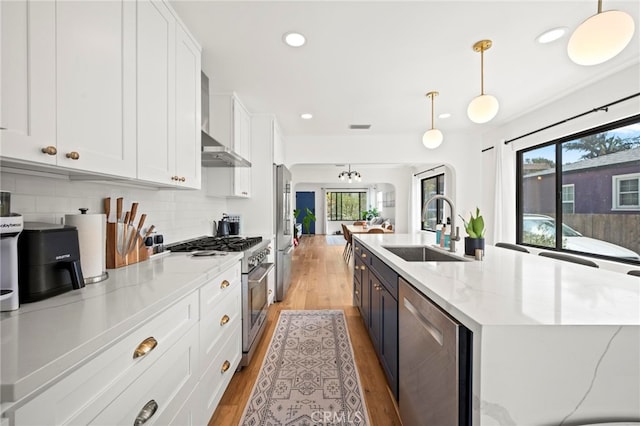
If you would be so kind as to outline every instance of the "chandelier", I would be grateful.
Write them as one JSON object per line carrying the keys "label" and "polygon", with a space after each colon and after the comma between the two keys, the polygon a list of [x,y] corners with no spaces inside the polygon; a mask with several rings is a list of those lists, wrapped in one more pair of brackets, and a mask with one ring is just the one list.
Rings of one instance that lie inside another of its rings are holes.
{"label": "chandelier", "polygon": [[361,177],[360,173],[356,171],[352,171],[349,163],[348,170],[349,171],[342,171],[338,176],[341,181],[343,181],[346,179],[350,184],[352,181],[354,178],[357,182],[361,182]]}

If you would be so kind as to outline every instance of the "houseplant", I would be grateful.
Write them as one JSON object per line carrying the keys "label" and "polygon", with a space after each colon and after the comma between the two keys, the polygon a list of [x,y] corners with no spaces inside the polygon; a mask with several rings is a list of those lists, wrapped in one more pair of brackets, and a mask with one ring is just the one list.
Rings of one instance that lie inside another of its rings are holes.
{"label": "houseplant", "polygon": [[484,220],[480,213],[479,208],[476,206],[476,213],[474,218],[473,213],[470,213],[470,218],[467,222],[461,215],[460,217],[463,221],[468,237],[465,237],[465,254],[473,256],[476,249],[480,249],[484,251],[485,242],[484,238],[485,230]]}
{"label": "houseplant", "polygon": [[[305,215],[302,219],[303,233],[309,234],[310,227],[311,221],[316,221],[316,218],[313,212],[309,208],[305,208]],[[294,217],[297,219],[302,212],[300,209],[294,209]],[[297,229],[293,231],[295,232],[294,238],[297,237]],[[294,227],[295,229],[295,224]]]}
{"label": "houseplant", "polygon": [[374,217],[378,217],[380,213],[376,207],[371,208],[371,206],[370,205],[370,209],[362,212],[362,219],[365,220],[369,221],[373,219]]}

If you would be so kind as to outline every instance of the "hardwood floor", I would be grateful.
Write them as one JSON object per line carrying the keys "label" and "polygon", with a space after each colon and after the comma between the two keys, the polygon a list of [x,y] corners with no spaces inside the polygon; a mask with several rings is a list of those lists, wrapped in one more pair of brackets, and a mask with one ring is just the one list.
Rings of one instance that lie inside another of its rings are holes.
{"label": "hardwood floor", "polygon": [[327,244],[333,240],[322,235],[303,236],[292,257],[292,282],[285,300],[270,306],[268,314],[265,332],[251,364],[235,374],[217,409],[209,422],[209,426],[235,426],[239,424],[245,405],[248,400],[274,330],[280,310],[293,309],[343,309],[345,312],[356,361],[372,426],[382,425],[386,426],[401,425],[392,397],[368,334],[360,317],[358,309],[352,305],[352,280],[353,262],[348,266],[344,261],[342,255],[344,244]]}

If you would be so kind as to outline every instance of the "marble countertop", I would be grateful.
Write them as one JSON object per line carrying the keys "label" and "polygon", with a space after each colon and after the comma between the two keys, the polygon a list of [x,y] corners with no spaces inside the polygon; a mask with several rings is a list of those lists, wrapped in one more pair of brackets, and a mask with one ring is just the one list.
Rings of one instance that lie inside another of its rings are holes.
{"label": "marble countertop", "polygon": [[640,279],[623,273],[593,268],[492,246],[486,246],[484,261],[476,261],[471,257],[464,256],[464,241],[457,242],[456,255],[471,261],[465,262],[408,262],[386,250],[383,246],[435,245],[435,235],[431,233],[410,234],[359,234],[353,235],[415,287],[463,323],[471,323],[481,327],[491,325],[640,325]]}
{"label": "marble countertop", "polygon": [[109,271],[109,279],[42,301],[23,305],[16,311],[0,314],[1,351],[0,356],[1,402],[17,401],[65,372],[81,364],[103,348],[115,342],[135,326],[154,316],[176,301],[186,296],[223,271],[231,267],[242,258],[242,253],[232,253],[219,257],[190,257],[181,253],[172,253],[133,265]]}

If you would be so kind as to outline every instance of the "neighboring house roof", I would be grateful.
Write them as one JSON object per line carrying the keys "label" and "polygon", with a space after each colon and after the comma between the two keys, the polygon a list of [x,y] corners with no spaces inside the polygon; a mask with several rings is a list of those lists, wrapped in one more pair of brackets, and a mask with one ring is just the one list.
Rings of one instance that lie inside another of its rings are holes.
{"label": "neighboring house roof", "polygon": [[[564,164],[562,167],[563,173],[593,168],[612,166],[618,166],[625,163],[640,161],[640,147],[636,147],[628,150],[621,151],[611,154],[605,155],[590,159],[583,160],[568,164]],[[555,173],[555,168],[553,169],[546,169],[541,171],[528,174],[524,177],[530,177],[535,176],[546,175]]]}

